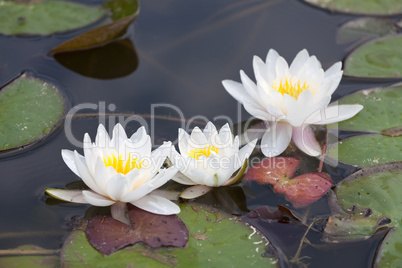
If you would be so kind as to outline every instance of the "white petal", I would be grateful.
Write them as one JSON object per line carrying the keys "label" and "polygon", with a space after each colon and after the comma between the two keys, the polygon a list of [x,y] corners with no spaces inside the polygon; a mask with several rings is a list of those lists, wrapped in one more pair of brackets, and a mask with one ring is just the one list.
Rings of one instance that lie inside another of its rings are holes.
{"label": "white petal", "polygon": [[178,172],[172,179],[172,180],[177,182],[178,183],[185,185],[194,185],[197,183],[195,183],[189,178],[182,173],[180,172]]}
{"label": "white petal", "polygon": [[113,218],[122,222],[128,225],[130,225],[130,221],[128,217],[128,208],[126,203],[116,202],[118,203],[114,203],[111,207],[111,212],[112,218]]}
{"label": "white petal", "polygon": [[159,170],[166,159],[170,154],[172,145],[171,142],[164,142],[163,144],[153,151],[152,151],[151,155],[153,168],[154,169],[152,175],[157,173],[156,172]]}
{"label": "white petal", "polygon": [[255,147],[257,142],[257,139],[254,140],[243,147],[240,150],[238,154],[238,160],[237,158],[234,166],[234,170],[236,170],[242,166],[246,158],[247,159],[248,159]]}
{"label": "white petal", "polygon": [[120,173],[117,173],[114,177],[110,178],[107,183],[105,189],[107,194],[110,199],[118,201],[121,201],[122,197],[130,191],[130,185],[129,180],[126,179],[124,174]]}
{"label": "white petal", "polygon": [[133,143],[137,143],[143,140],[144,138],[144,137],[148,136],[146,132],[146,130],[144,126],[140,126],[142,127],[138,128],[136,132],[132,134],[132,137],[131,135],[130,139]]}
{"label": "white petal", "polygon": [[316,139],[314,132],[311,128],[310,126],[306,125],[299,127],[294,127],[293,130],[292,135],[292,139],[296,146],[302,151],[308,155],[313,156],[317,156],[321,154],[321,149],[320,145]]}
{"label": "white petal", "polygon": [[180,128],[178,130],[178,144],[179,150],[181,154],[186,154],[190,151],[188,148],[188,142],[190,138],[189,134],[184,130]]}
{"label": "white petal", "polygon": [[267,88],[269,84],[268,80],[267,79],[267,73],[266,69],[267,69],[265,64],[258,56],[254,56],[253,59],[253,68],[255,77],[258,85],[263,88]]}
{"label": "white petal", "polygon": [[204,134],[207,140],[210,140],[210,138],[212,134],[217,132],[217,130],[215,126],[212,122],[209,121],[205,127],[203,131]]}
{"label": "white petal", "polygon": [[116,202],[104,196],[98,194],[92,191],[87,191],[85,190],[81,192],[88,203],[95,206],[99,206],[104,207],[102,206],[107,206],[111,205],[115,203]]}
{"label": "white petal", "polygon": [[253,116],[263,121],[272,120],[272,115],[265,109],[258,105],[253,103],[245,102],[243,105],[246,111]]}
{"label": "white petal", "polygon": [[60,189],[46,188],[45,191],[51,196],[57,199],[69,202],[86,204],[88,203],[84,197],[82,193],[82,190],[68,190]]}
{"label": "white petal", "polygon": [[62,149],[61,152],[62,158],[65,163],[70,169],[72,171],[78,176],[80,176],[79,174],[75,163],[74,152],[70,150]]}
{"label": "white petal", "polygon": [[[108,182],[112,177],[116,176],[117,172],[113,167],[106,167],[104,161],[101,157],[98,157],[96,161],[95,167],[94,178],[96,178],[95,182],[101,190],[102,189],[106,189],[106,186]],[[103,195],[107,192],[103,190]]]}
{"label": "white petal", "polygon": [[[125,141],[127,140],[127,136],[125,131],[121,124],[120,125],[119,123],[114,126],[113,131],[111,142],[111,146],[116,148],[120,148],[124,146]],[[117,150],[120,152],[121,150],[122,149]]]}
{"label": "white petal", "polygon": [[190,137],[190,139],[188,145],[191,149],[200,148],[204,148],[208,143],[207,139],[205,137],[204,133],[197,127],[195,127],[192,131]]}
{"label": "white petal", "polygon": [[96,183],[93,177],[90,173],[86,165],[85,159],[75,151],[74,152],[74,158],[77,169],[80,177],[89,188],[96,192],[100,194],[105,194],[105,193]]}
{"label": "white petal", "polygon": [[284,123],[278,123],[270,127],[266,132],[262,138],[261,143],[261,150],[264,155],[270,157],[276,156],[282,153],[288,146],[291,139],[292,133],[292,129],[291,125]]}
{"label": "white petal", "polygon": [[278,82],[279,82],[281,78],[284,82],[286,78],[286,77],[290,76],[289,69],[288,65],[286,61],[283,57],[278,57],[275,68],[276,69],[277,79],[279,79]]}
{"label": "white petal", "polygon": [[354,104],[350,105],[336,105],[329,107],[325,108],[323,115],[320,110],[317,111],[309,117],[306,121],[307,124],[315,124],[320,125],[329,124],[346,120],[354,116],[360,111],[363,109],[363,106],[359,104]]}
{"label": "white petal", "polygon": [[228,93],[235,99],[239,102],[243,104],[245,102],[254,102],[254,100],[250,95],[245,89],[243,85],[241,83],[230,80],[224,80],[223,79],[222,84]]}
{"label": "white petal", "polygon": [[101,123],[98,127],[97,132],[97,134],[95,140],[95,146],[101,148],[105,148],[110,146],[110,138],[105,128]]}
{"label": "white petal", "polygon": [[181,198],[186,199],[193,199],[203,195],[207,193],[211,190],[212,190],[212,187],[207,186],[203,185],[194,185],[196,186],[189,187],[184,190],[180,195]]}
{"label": "white petal", "polygon": [[133,202],[130,203],[146,211],[157,214],[164,215],[178,214],[180,212],[180,208],[174,203],[167,199],[159,196],[149,194],[151,195],[149,195],[144,196],[144,197]]}
{"label": "white petal", "polygon": [[93,149],[93,145],[89,135],[88,133],[85,133],[83,143],[83,148],[86,164],[91,174],[94,174],[95,165],[97,156],[96,149]]}
{"label": "white petal", "polygon": [[297,76],[299,71],[304,64],[306,63],[309,58],[309,55],[306,49],[303,49],[298,53],[292,62],[289,68],[290,72],[292,76]]}
{"label": "white petal", "polygon": [[[228,147],[232,146],[233,140],[233,136],[228,123],[227,123],[220,129],[219,134],[219,143],[221,144],[216,144],[217,147],[220,148],[224,147]],[[211,143],[215,146],[214,142]]]}

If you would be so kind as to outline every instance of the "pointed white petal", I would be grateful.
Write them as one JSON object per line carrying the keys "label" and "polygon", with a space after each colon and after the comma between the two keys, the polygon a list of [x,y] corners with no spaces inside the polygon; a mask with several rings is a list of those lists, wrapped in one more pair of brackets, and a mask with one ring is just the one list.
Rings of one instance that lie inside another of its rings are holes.
{"label": "pointed white petal", "polygon": [[86,191],[85,189],[82,193],[84,197],[87,202],[88,203],[95,206],[101,206],[101,207],[105,206],[109,206],[115,203],[116,202],[104,196],[98,194],[92,191]]}
{"label": "pointed white petal", "polygon": [[156,173],[161,167],[164,162],[169,155],[170,155],[172,146],[171,142],[164,142],[163,144],[153,151],[152,150],[151,156],[153,168],[154,169],[152,174],[156,174]]}
{"label": "pointed white petal", "polygon": [[190,151],[188,148],[188,142],[190,138],[189,134],[183,129],[179,128],[178,131],[178,144],[179,150],[181,154],[186,154]]}
{"label": "pointed white petal", "polygon": [[101,123],[98,127],[97,132],[97,134],[95,140],[95,146],[100,148],[104,148],[109,147],[110,143],[110,138],[105,128]]}
{"label": "pointed white petal", "polygon": [[[124,146],[124,142],[127,140],[127,136],[123,126],[119,123],[114,126],[112,136],[111,142],[111,146],[116,147],[114,148],[120,148],[120,147]],[[119,153],[121,150],[119,149]]]}
{"label": "pointed white petal", "polygon": [[292,129],[291,125],[284,123],[278,123],[270,127],[266,132],[262,138],[261,143],[261,150],[264,155],[270,157],[276,156],[282,153],[288,146],[291,139],[292,133]]}
{"label": "pointed white petal", "polygon": [[184,190],[180,195],[181,198],[186,199],[193,199],[203,195],[207,193],[211,190],[212,190],[212,187],[207,186],[203,185],[194,185],[196,186],[189,187]]}
{"label": "pointed white petal", "polygon": [[131,190],[129,181],[125,178],[125,175],[121,173],[117,173],[116,175],[109,179],[106,185],[105,189],[108,197],[113,200],[120,201],[121,201],[122,197],[128,193]]}
{"label": "pointed white petal", "polygon": [[75,163],[74,152],[70,150],[63,149],[61,152],[62,158],[65,163],[70,169],[72,171],[78,176],[80,176],[79,174]]}
{"label": "pointed white petal", "polygon": [[317,111],[309,117],[306,121],[307,124],[315,124],[320,125],[329,124],[346,120],[353,117],[354,116],[363,109],[363,106],[359,104],[353,104],[351,105],[336,105],[325,108],[324,113],[323,112],[322,114],[320,110]]}
{"label": "pointed white petal", "polygon": [[317,140],[316,139],[314,132],[310,126],[306,125],[299,127],[294,127],[293,130],[292,135],[292,139],[296,146],[302,151],[308,155],[313,156],[317,156],[321,154],[321,147]]}
{"label": "pointed white petal", "polygon": [[222,84],[228,93],[235,99],[239,102],[243,104],[245,102],[254,102],[254,100],[250,95],[245,89],[243,85],[241,83],[230,80],[224,80],[223,79]]}
{"label": "pointed white petal", "polygon": [[195,127],[192,131],[190,137],[189,143],[188,144],[189,148],[187,149],[204,148],[208,143],[208,142],[203,132],[197,127]]}
{"label": "pointed white petal", "polygon": [[180,208],[174,203],[167,199],[163,197],[149,194],[151,195],[149,195],[144,196],[144,197],[133,202],[130,203],[144,210],[155,214],[166,215],[177,214],[180,212]]}
{"label": "pointed white petal", "polygon": [[255,147],[257,142],[257,139],[256,139],[251,142],[247,144],[239,150],[238,156],[238,160],[237,158],[234,165],[234,170],[236,170],[242,166],[245,160],[249,158]]}
{"label": "pointed white petal", "polygon": [[288,64],[284,58],[282,57],[278,57],[275,68],[276,70],[277,78],[279,78],[278,82],[280,82],[280,80],[281,78],[284,82],[286,78],[286,77],[290,76]]}
{"label": "pointed white petal", "polygon": [[173,178],[172,176],[172,180],[177,182],[178,183],[185,185],[195,185],[196,183],[192,181],[192,180],[182,173],[180,172],[178,172]]}
{"label": "pointed white petal", "polygon": [[51,196],[57,199],[69,202],[86,204],[88,203],[84,197],[82,193],[82,190],[66,190],[62,189],[46,188],[45,191]]}
{"label": "pointed white petal", "polygon": [[89,188],[94,191],[101,194],[105,194],[105,192],[98,186],[94,180],[93,176],[90,173],[86,165],[85,159],[75,151],[74,152],[74,160],[80,177]]}
{"label": "pointed white petal", "polygon": [[[223,148],[232,146],[233,140],[233,136],[230,128],[228,123],[226,123],[220,130],[218,135],[219,139],[219,143],[218,141],[216,145],[218,148]],[[212,145],[215,145],[213,141],[212,140]]]}
{"label": "pointed white petal", "polygon": [[309,55],[306,49],[303,49],[298,53],[292,62],[289,68],[290,72],[292,76],[297,76],[299,71],[304,64],[306,63],[309,58]]}
{"label": "pointed white petal", "polygon": [[111,212],[112,218],[113,218],[122,222],[128,225],[130,225],[130,221],[128,217],[128,210],[127,205],[126,203],[116,202],[118,203],[114,203],[111,207]]}

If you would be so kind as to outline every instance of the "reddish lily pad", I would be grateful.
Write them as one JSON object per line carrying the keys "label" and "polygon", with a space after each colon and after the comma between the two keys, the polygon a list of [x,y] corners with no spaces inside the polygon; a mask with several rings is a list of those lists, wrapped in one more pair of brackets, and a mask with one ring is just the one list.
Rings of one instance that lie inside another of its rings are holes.
{"label": "reddish lily pad", "polygon": [[131,226],[123,223],[108,216],[96,216],[89,221],[86,230],[87,237],[92,246],[105,255],[109,255],[126,246],[132,244],[139,242],[144,242],[152,248],[158,248],[162,246],[184,247],[187,243],[189,236],[188,230],[186,226],[177,215],[160,215],[151,213],[140,209],[130,204],[128,204],[128,212]]}
{"label": "reddish lily pad", "polygon": [[276,193],[281,193],[285,194],[286,198],[290,201],[297,207],[304,206],[316,201],[322,197],[332,186],[333,182],[329,175],[329,174],[321,172],[305,174],[290,179],[294,174],[299,164],[300,160],[296,158],[282,157],[276,157],[272,158],[267,158],[250,168],[245,176],[245,180],[252,181],[256,181],[263,184],[272,184]]}

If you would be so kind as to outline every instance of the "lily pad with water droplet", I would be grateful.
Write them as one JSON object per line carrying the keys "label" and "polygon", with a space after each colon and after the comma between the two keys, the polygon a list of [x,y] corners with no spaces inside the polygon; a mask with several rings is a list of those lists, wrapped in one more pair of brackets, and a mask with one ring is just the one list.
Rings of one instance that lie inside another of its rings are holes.
{"label": "lily pad with water droplet", "polygon": [[49,0],[37,1],[12,1],[0,0],[0,33],[8,35],[26,34],[35,35],[47,35],[72,30],[86,26],[95,22],[106,15],[106,10],[99,7],[89,6],[73,2]]}
{"label": "lily pad with water droplet", "polygon": [[380,1],[374,0],[352,0],[354,1],[346,0],[303,0],[306,2],[313,5],[333,11],[348,13],[370,15],[394,15],[402,13],[402,5],[401,1],[397,0],[384,0]]}
{"label": "lily pad with water droplet", "polygon": [[[383,242],[377,255],[376,267],[402,267],[402,251],[400,247],[400,242],[402,238],[402,234],[400,228],[400,224],[402,220],[402,211],[400,207],[402,203],[402,162],[395,162],[378,165],[363,169],[353,174],[338,184],[335,190],[338,203],[344,211],[350,210],[354,207],[367,208],[371,209],[369,217],[377,219],[382,218],[388,218],[386,225],[394,229],[389,232]],[[349,228],[349,223],[345,222],[345,227]],[[341,231],[343,226],[337,226]],[[337,223],[342,224],[342,220]]]}
{"label": "lily pad with water droplet", "polygon": [[390,87],[362,90],[347,96],[339,100],[339,104],[351,104],[358,103],[364,106],[363,110],[352,118],[335,124],[328,125],[328,129],[338,129],[346,131],[370,132],[374,134],[359,135],[328,145],[327,156],[331,158],[347,164],[363,167],[366,167],[382,163],[402,160],[402,136],[398,135],[398,130],[402,123],[402,107],[399,102],[402,97],[402,84],[397,84]]}
{"label": "lily pad with water droplet", "polygon": [[23,146],[38,140],[47,135],[54,130],[59,123],[65,111],[65,104],[64,99],[57,88],[49,83],[37,78],[30,77],[24,74],[7,85],[0,90],[0,151]]}
{"label": "lily pad with water droplet", "polygon": [[376,39],[364,44],[349,54],[345,60],[344,75],[362,78],[398,78],[402,77],[402,35],[390,35],[385,37]]}
{"label": "lily pad with water droplet", "polygon": [[90,265],[105,266],[113,266],[117,263],[122,266],[135,265],[145,267],[165,267],[169,266],[180,267],[226,267],[230,265],[237,267],[277,267],[277,258],[263,256],[267,242],[265,238],[257,232],[246,225],[238,218],[205,206],[189,203],[180,205],[182,211],[178,215],[188,228],[190,235],[188,245],[184,248],[164,248],[154,249],[138,244],[123,249],[105,257],[89,244],[82,230],[74,230],[64,243],[61,253],[61,262],[64,267],[86,267]]}

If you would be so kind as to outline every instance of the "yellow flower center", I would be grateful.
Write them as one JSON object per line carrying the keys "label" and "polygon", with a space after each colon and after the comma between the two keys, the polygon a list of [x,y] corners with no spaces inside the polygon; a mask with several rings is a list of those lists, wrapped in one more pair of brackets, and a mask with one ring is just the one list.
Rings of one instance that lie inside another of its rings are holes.
{"label": "yellow flower center", "polygon": [[211,153],[211,152],[215,152],[217,155],[219,152],[219,148],[218,148],[214,146],[210,146],[206,145],[204,148],[194,149],[189,152],[188,155],[193,158],[197,160],[199,160],[199,157],[204,156],[209,157]]}
{"label": "yellow flower center", "polygon": [[296,83],[292,83],[292,78],[285,78],[287,79],[283,82],[281,78],[279,85],[276,81],[272,84],[272,88],[283,95],[287,94],[297,100],[298,96],[304,91],[309,88],[309,86],[305,81],[302,85],[300,80]]}
{"label": "yellow flower center", "polygon": [[118,158],[113,154],[104,157],[104,162],[106,167],[110,167],[111,166],[119,173],[121,173],[125,175],[129,172],[135,168],[140,169],[144,161],[137,162],[139,158],[135,158],[131,159],[131,154],[125,162],[122,158],[122,154],[121,156],[120,154]]}

